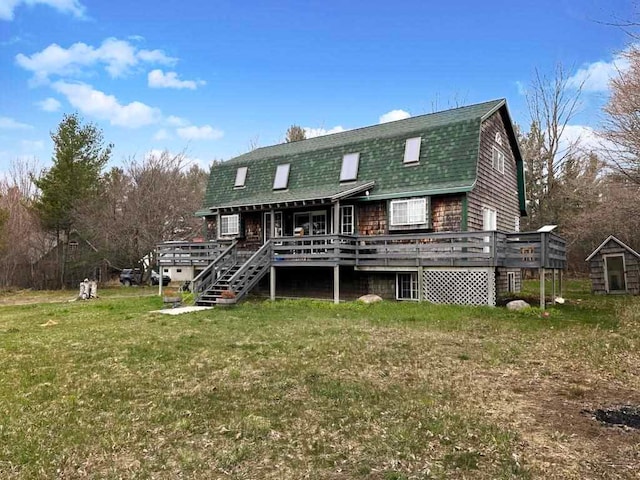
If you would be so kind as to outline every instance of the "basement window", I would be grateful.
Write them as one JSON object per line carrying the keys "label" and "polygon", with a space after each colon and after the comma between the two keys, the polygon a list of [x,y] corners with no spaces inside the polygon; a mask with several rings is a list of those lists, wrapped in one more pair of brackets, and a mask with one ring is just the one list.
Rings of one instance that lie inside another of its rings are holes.
{"label": "basement window", "polygon": [[405,147],[404,157],[403,164],[410,164],[419,162],[421,142],[421,137],[416,137],[414,138],[410,138],[406,140]]}
{"label": "basement window", "polygon": [[232,215],[222,215],[220,223],[220,235],[224,236],[239,235],[239,214],[234,214]]}
{"label": "basement window", "polygon": [[359,153],[351,153],[343,156],[342,166],[340,176],[340,182],[356,180],[357,179],[359,163]]}
{"label": "basement window", "polygon": [[396,300],[409,300],[418,301],[418,280],[416,272],[410,272],[408,273],[400,273],[396,274]]}
{"label": "basement window", "polygon": [[246,177],[247,175],[248,167],[240,167],[237,169],[234,187],[236,188],[240,188],[245,186]]}
{"label": "basement window", "polygon": [[274,190],[279,190],[286,189],[288,186],[289,173],[290,169],[290,164],[282,164],[277,166],[277,168],[274,180],[273,187]]}

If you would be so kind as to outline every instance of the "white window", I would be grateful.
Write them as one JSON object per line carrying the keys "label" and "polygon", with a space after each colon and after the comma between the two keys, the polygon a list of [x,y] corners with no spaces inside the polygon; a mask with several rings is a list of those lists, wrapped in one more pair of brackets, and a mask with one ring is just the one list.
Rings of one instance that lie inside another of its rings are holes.
{"label": "white window", "polygon": [[427,224],[426,205],[426,198],[417,198],[419,199],[399,200],[395,200],[391,201],[391,214],[390,214],[392,226],[414,225],[420,225]]}
{"label": "white window", "polygon": [[502,136],[500,132],[496,132],[495,137],[495,143],[498,145],[502,146],[503,144]]}
{"label": "white window", "polygon": [[232,215],[222,215],[220,225],[220,236],[239,235],[239,214],[234,214]]}
{"label": "white window", "polygon": [[282,189],[286,189],[288,185],[289,174],[290,168],[290,164],[282,164],[277,166],[277,168],[274,180],[273,187],[274,190]]}
{"label": "white window", "polygon": [[504,173],[505,158],[504,153],[494,146],[493,148],[492,161],[492,165],[494,169],[500,171],[498,172]]}
{"label": "white window", "polygon": [[396,274],[396,299],[401,300],[418,300],[418,280],[416,272],[411,272],[407,273],[400,273]]}
{"label": "white window", "polygon": [[404,161],[405,164],[411,163],[415,163],[419,161],[420,153],[421,141],[421,137],[416,137],[407,139],[405,144]]}
{"label": "white window", "polygon": [[520,218],[519,216],[515,216],[514,219],[514,232],[520,232]]}
{"label": "white window", "polygon": [[497,212],[494,208],[485,207],[483,210],[483,230],[488,231],[497,230]]}
{"label": "white window", "polygon": [[347,181],[355,180],[357,179],[359,163],[359,153],[353,153],[342,156],[343,158],[340,176],[340,182]]}
{"label": "white window", "polygon": [[340,233],[343,235],[352,235],[354,232],[354,208],[351,204],[346,206],[340,206]]}
{"label": "white window", "polygon": [[239,167],[236,173],[236,177],[234,187],[244,187],[247,174],[248,167]]}
{"label": "white window", "polygon": [[[493,231],[497,230],[497,211],[492,208],[483,208],[483,231]],[[484,253],[490,253],[492,247],[486,246],[482,248]],[[491,236],[484,236],[484,243],[491,243]]]}

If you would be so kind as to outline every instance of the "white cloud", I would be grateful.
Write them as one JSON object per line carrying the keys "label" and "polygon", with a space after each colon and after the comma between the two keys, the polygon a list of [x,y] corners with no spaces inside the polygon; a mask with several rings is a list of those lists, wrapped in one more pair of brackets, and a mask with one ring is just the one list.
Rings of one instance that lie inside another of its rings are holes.
{"label": "white cloud", "polygon": [[10,21],[14,19],[15,10],[18,6],[23,5],[32,6],[37,4],[50,6],[62,13],[67,13],[79,18],[83,18],[84,16],[85,7],[77,0],[2,0],[0,3],[0,20],[6,20]]}
{"label": "white cloud", "polygon": [[33,72],[35,81],[41,83],[47,81],[51,75],[66,76],[77,76],[82,74],[84,69],[100,64],[104,65],[105,70],[114,78],[122,76],[141,63],[174,65],[177,59],[168,56],[159,50],[140,50],[129,42],[112,38],[106,38],[98,48],[79,42],[66,49],[54,43],[48,46],[43,50],[28,56],[21,53],[16,56],[16,63],[27,71]]}
{"label": "white cloud", "polygon": [[198,81],[190,80],[179,80],[177,72],[168,72],[164,73],[161,69],[156,69],[148,72],[148,86],[152,88],[166,88],[185,89],[183,88],[194,90],[200,85],[204,85],[207,83],[199,79]]}
{"label": "white cloud", "polygon": [[307,138],[312,138],[325,135],[343,132],[347,130],[343,127],[338,125],[330,129],[319,128],[305,127],[303,129]]}
{"label": "white cloud", "polygon": [[107,120],[113,125],[121,126],[129,128],[135,128],[160,122],[162,117],[160,110],[137,101],[124,105],[118,102],[115,96],[94,89],[89,85],[82,83],[73,83],[58,81],[53,84],[53,88],[67,97],[70,104],[81,112],[99,119]]}
{"label": "white cloud", "polygon": [[527,91],[526,85],[521,81],[516,81],[515,84],[519,95],[524,96],[526,95]]}
{"label": "white cloud", "polygon": [[579,88],[582,86],[583,91],[588,92],[605,92],[609,90],[610,79],[629,68],[629,61],[624,54],[619,54],[609,61],[600,60],[592,63],[586,64],[567,80],[567,86],[571,88]]}
{"label": "white cloud", "polygon": [[559,150],[561,154],[567,151],[567,149],[573,146],[585,152],[599,152],[615,150],[617,147],[603,138],[591,127],[583,125],[566,125],[560,139]]}
{"label": "white cloud", "polygon": [[157,141],[167,140],[168,139],[172,138],[172,137],[169,132],[165,129],[160,129],[154,134],[153,139]]}
{"label": "white cloud", "polygon": [[62,104],[54,98],[50,97],[46,99],[35,103],[38,106],[44,111],[50,112],[54,112],[59,110]]}
{"label": "white cloud", "polygon": [[0,129],[16,130],[27,129],[31,129],[34,128],[30,125],[19,122],[9,117],[0,117]]}
{"label": "white cloud", "polygon": [[200,127],[196,126],[192,126],[177,128],[176,131],[179,137],[188,140],[216,140],[222,138],[224,134],[221,130],[215,129],[208,125],[205,125]]}
{"label": "white cloud", "polygon": [[169,115],[165,120],[168,125],[176,127],[180,127],[187,126],[189,125],[189,121],[183,118],[177,116]]}
{"label": "white cloud", "polygon": [[21,148],[22,146],[23,151],[34,151],[43,150],[44,148],[44,142],[40,140],[23,140],[20,142]]}
{"label": "white cloud", "polygon": [[379,117],[379,123],[385,123],[405,119],[411,117],[410,113],[400,109],[396,109],[388,112],[384,114]]}

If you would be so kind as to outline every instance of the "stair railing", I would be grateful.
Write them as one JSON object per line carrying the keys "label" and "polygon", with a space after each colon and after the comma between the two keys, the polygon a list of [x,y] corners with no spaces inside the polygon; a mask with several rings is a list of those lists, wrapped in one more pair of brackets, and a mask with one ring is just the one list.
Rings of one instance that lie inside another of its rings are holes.
{"label": "stair railing", "polygon": [[251,290],[255,285],[266,273],[269,269],[272,259],[272,241],[268,240],[259,250],[252,255],[228,281],[228,288],[234,292],[238,300]]}
{"label": "stair railing", "polygon": [[192,292],[197,301],[203,293],[209,289],[222,273],[232,267],[237,261],[237,241],[235,241],[228,247],[212,262],[201,272],[196,276],[192,282]]}

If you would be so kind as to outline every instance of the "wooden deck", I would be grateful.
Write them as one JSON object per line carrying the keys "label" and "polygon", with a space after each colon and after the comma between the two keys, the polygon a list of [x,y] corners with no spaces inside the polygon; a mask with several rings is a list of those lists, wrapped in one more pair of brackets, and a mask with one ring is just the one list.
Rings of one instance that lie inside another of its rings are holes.
{"label": "wooden deck", "polygon": [[[324,266],[348,265],[360,269],[407,267],[494,267],[564,269],[566,265],[566,245],[564,239],[552,233],[542,232],[527,232],[509,233],[493,231],[480,232],[455,232],[401,235],[367,236],[328,235],[275,238],[271,240],[271,263],[273,267]],[[157,245],[160,266],[209,265],[228,247],[229,243],[207,242],[194,243],[184,242],[170,242]]]}

